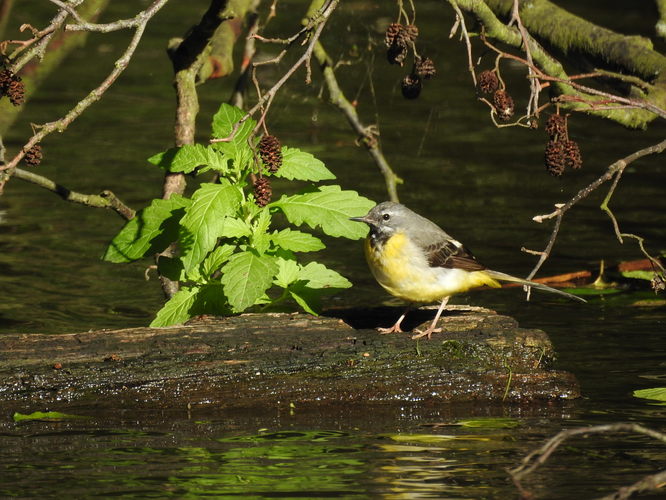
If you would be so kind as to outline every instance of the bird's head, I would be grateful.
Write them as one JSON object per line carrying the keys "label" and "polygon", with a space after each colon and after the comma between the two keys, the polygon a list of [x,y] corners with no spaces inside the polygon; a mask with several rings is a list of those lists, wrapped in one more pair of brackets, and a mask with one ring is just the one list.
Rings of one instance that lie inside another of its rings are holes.
{"label": "bird's head", "polygon": [[403,205],[398,203],[386,201],[374,206],[365,216],[349,218],[351,220],[365,223],[370,227],[371,235],[380,237],[382,239],[387,239],[400,230],[406,230],[410,225],[410,218],[415,214]]}

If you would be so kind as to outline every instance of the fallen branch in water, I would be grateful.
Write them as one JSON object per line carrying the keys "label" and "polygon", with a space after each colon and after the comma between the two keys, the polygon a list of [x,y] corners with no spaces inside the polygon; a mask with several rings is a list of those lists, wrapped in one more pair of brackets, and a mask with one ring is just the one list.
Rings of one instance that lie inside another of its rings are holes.
{"label": "fallen branch in water", "polygon": [[[635,423],[616,423],[604,425],[583,427],[565,430],[560,432],[551,438],[539,448],[533,451],[523,458],[520,465],[508,471],[514,483],[520,492],[523,499],[534,498],[532,494],[522,486],[521,480],[546,462],[563,442],[572,437],[591,434],[608,433],[630,433],[646,435],[666,444],[666,434],[651,429]],[[627,499],[635,493],[653,491],[662,488],[666,483],[666,469],[657,473],[646,476],[631,485],[618,489],[615,493],[603,497],[598,500],[622,500]]]}

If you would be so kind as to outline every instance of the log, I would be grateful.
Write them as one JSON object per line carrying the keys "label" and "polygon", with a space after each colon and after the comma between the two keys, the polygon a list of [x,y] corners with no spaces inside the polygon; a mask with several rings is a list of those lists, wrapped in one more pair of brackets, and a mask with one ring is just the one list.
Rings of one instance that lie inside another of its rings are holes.
{"label": "log", "polygon": [[[64,408],[70,405],[93,405],[98,408],[181,408],[212,404],[230,408],[332,402],[370,403],[399,402],[527,401],[572,399],[579,396],[578,382],[567,372],[550,369],[555,356],[549,337],[541,330],[520,328],[515,320],[480,307],[451,306],[440,321],[444,331],[430,339],[412,340],[409,334],[380,335],[373,328],[378,324],[391,323],[401,311],[388,308],[339,311],[318,317],[302,314],[247,314],[231,317],[202,317],[183,325],[160,328],[147,327],[66,334],[11,334],[0,336],[0,408],[9,411]],[[419,310],[409,314],[405,326],[409,328],[432,319],[433,310]]]}

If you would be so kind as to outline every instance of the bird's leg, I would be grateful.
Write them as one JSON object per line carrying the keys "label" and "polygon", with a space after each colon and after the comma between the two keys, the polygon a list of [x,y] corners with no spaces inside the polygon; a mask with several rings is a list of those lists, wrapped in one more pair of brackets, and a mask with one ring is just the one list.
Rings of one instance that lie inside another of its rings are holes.
{"label": "bird's leg", "polygon": [[403,333],[403,330],[401,328],[401,324],[404,319],[406,315],[411,309],[411,304],[405,310],[394,325],[388,328],[377,328],[377,331],[382,334],[397,333]]}
{"label": "bird's leg", "polygon": [[427,329],[423,331],[415,330],[418,334],[412,336],[412,339],[417,339],[425,336],[429,339],[431,338],[431,334],[434,333],[440,332],[443,330],[440,328],[435,328],[436,325],[450,297],[448,296],[443,299],[434,319],[431,324]]}

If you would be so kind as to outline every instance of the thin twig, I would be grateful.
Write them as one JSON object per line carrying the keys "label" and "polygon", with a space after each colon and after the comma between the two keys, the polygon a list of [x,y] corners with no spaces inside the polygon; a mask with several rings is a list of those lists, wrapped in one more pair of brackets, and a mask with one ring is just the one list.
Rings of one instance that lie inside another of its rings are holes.
{"label": "thin twig", "polygon": [[332,63],[322,44],[317,43],[313,52],[323,74],[330,101],[343,113],[352,127],[359,137],[358,142],[363,144],[384,177],[389,199],[398,202],[397,185],[403,181],[395,173],[386,159],[379,144],[377,126],[367,126],[362,123],[354,106],[349,101],[340,87],[334,72]]}
{"label": "thin twig", "polygon": [[[475,89],[477,85],[476,73],[475,75],[472,52],[471,42],[462,11],[460,9],[454,0],[448,0],[456,14],[456,26],[460,23],[461,31],[461,35],[465,42],[468,59],[468,67]],[[455,32],[452,28],[450,37]]]}
{"label": "thin twig", "polygon": [[[616,175],[621,172],[631,163],[647,155],[661,153],[666,149],[666,139],[655,145],[639,150],[611,164],[601,176],[587,186],[583,188],[566,203],[556,205],[556,210],[548,214],[538,215],[533,217],[534,221],[540,223],[548,219],[557,218],[546,248],[542,254],[534,269],[530,273],[528,279],[532,278],[548,257],[553,246],[564,214],[577,203],[587,197],[600,186],[611,179]],[[601,209],[608,212],[602,203]],[[605,205],[607,206],[607,200],[604,200]]]}
{"label": "thin twig", "polygon": [[270,104],[274,96],[286,82],[299,68],[310,60],[315,46],[330,16],[339,3],[339,0],[328,0],[326,5],[322,8],[319,14],[315,16],[309,21],[308,26],[312,26],[313,32],[308,40],[308,44],[305,51],[301,56],[274,85],[259,98],[257,103],[236,123],[228,137],[211,139],[210,143],[221,142],[228,142],[233,138],[240,125],[252,116],[267,103]]}
{"label": "thin twig", "polygon": [[[534,67],[535,67],[531,53],[530,44],[530,37],[521,20],[519,9],[520,4],[519,0],[513,0],[511,19],[509,26],[515,23],[518,29],[522,39],[527,61],[527,66],[529,75],[535,74]],[[539,95],[541,87],[540,82],[536,79],[530,79],[530,97],[528,103],[526,114],[530,118],[539,108]]]}

